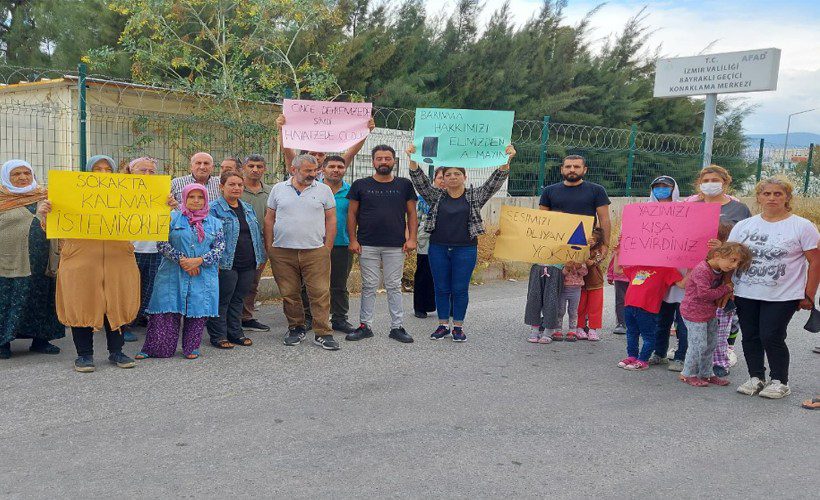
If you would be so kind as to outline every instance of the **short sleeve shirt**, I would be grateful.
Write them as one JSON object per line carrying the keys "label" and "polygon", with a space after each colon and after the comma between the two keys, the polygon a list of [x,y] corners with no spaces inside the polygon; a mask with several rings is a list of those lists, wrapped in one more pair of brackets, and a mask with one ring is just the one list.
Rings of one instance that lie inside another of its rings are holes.
{"label": "short sleeve shirt", "polygon": [[357,238],[359,243],[364,246],[389,247],[402,247],[405,242],[407,203],[418,199],[410,179],[396,177],[390,182],[380,182],[371,177],[355,180],[348,194],[348,199],[359,202],[357,221]]}
{"label": "short sleeve shirt", "polygon": [[347,217],[349,205],[349,200],[347,199],[347,195],[350,189],[350,185],[346,182],[342,180],[342,187],[336,192],[334,196],[336,204],[337,228],[336,236],[334,242],[334,246],[349,246],[349,238],[347,226]]}
{"label": "short sleeve shirt", "polygon": [[604,187],[591,182],[585,181],[576,186],[567,186],[562,182],[546,186],[540,198],[539,205],[546,207],[554,211],[578,215],[595,216],[599,207],[607,206],[611,203]]}
{"label": "short sleeve shirt", "polygon": [[657,314],[660,310],[661,302],[671,286],[682,279],[682,275],[677,269],[651,266],[630,266],[624,268],[624,273],[629,279],[629,285],[625,298],[625,305],[640,308],[651,313]]}
{"label": "short sleeve shirt", "polygon": [[335,200],[331,189],[327,185],[315,180],[310,186],[299,192],[289,179],[273,185],[268,201],[268,208],[276,211],[276,217],[273,230],[274,234],[274,246],[279,248],[300,249],[314,249],[323,246],[326,233],[325,226],[325,211],[336,207]]}
{"label": "short sleeve shirt", "polygon": [[768,222],[758,215],[736,223],[727,241],[742,243],[750,249],[753,255],[751,267],[746,271],[735,275],[735,296],[751,299],[778,302],[804,299],[807,278],[808,262],[803,252],[817,248],[820,237],[816,226],[808,220],[795,215],[777,222]]}

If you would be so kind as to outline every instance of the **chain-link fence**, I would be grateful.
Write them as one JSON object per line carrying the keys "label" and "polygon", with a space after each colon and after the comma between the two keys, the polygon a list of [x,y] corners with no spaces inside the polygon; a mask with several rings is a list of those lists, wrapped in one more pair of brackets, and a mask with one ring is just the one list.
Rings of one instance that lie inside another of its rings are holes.
{"label": "chain-link fence", "polygon": [[[269,102],[224,103],[206,95],[195,95],[71,72],[0,66],[0,159],[23,158],[35,165],[38,177],[46,181],[48,169],[81,169],[82,158],[104,153],[123,163],[137,156],[148,155],[159,159],[166,173],[177,176],[188,172],[188,158],[196,151],[210,151],[218,164],[222,158],[258,153],[269,159],[268,182],[284,177],[277,142],[276,118],[281,112],[281,105]],[[506,193],[512,196],[536,196],[543,186],[560,180],[559,167],[562,158],[570,153],[584,155],[589,166],[588,180],[604,185],[612,196],[646,196],[651,180],[660,174],[676,177],[683,194],[690,194],[704,157],[703,137],[647,133],[634,126],[630,130],[557,123],[546,118],[542,121],[516,120],[511,139],[518,152],[512,166]],[[810,168],[776,162],[777,149],[760,143],[714,140],[712,162],[726,167],[735,179],[735,191],[746,194],[760,175],[783,172],[793,177],[801,189],[808,185],[810,194],[820,193],[820,183]],[[407,162],[403,151],[412,140],[414,110],[374,107],[373,115],[377,126],[348,170],[349,180],[372,174],[369,149],[376,144],[386,143],[397,149],[397,174],[407,176]],[[470,182],[480,183],[492,169],[470,171]]]}

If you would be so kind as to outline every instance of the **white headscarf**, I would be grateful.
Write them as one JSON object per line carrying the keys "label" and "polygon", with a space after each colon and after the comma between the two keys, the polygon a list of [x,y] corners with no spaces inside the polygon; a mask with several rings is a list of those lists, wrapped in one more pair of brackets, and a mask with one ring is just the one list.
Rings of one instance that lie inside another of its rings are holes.
{"label": "white headscarf", "polygon": [[[30,192],[37,188],[38,186],[32,166],[28,162],[17,159],[13,159],[4,163],[0,175],[0,181],[5,188],[10,192],[16,194],[25,194]],[[25,187],[16,187],[11,183],[10,176],[12,170],[19,167],[26,167],[32,174],[32,181],[30,185]]]}

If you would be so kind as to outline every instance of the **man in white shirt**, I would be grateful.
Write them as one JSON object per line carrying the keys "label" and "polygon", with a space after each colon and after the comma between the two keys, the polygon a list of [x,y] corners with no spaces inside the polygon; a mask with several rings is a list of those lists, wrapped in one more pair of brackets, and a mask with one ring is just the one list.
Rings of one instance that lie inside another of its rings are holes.
{"label": "man in white shirt", "polygon": [[330,256],[337,229],[336,224],[335,199],[331,188],[317,180],[318,166],[316,159],[309,155],[300,155],[295,158],[290,168],[291,178],[274,185],[270,193],[264,227],[264,239],[276,283],[283,298],[283,309],[288,321],[288,331],[283,344],[290,346],[299,345],[306,334],[305,317],[301,295],[302,282],[306,287],[313,318],[314,343],[327,350],[339,350],[339,345],[333,337],[330,325]]}

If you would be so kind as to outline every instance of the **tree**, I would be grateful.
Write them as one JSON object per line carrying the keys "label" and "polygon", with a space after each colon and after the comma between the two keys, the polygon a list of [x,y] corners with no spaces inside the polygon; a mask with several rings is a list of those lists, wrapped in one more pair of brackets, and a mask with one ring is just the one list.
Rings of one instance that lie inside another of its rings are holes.
{"label": "tree", "polygon": [[[134,79],[143,83],[169,85],[189,91],[207,93],[230,102],[236,111],[240,100],[261,99],[292,92],[297,97],[308,95],[318,98],[332,97],[340,91],[329,68],[325,48],[313,45],[319,34],[319,29],[338,28],[343,24],[336,3],[328,0],[301,1],[296,0],[109,0],[110,8],[128,18],[120,40],[122,49],[132,58],[131,72]],[[91,61],[96,57],[102,60],[111,53],[109,49],[92,54]]]}

